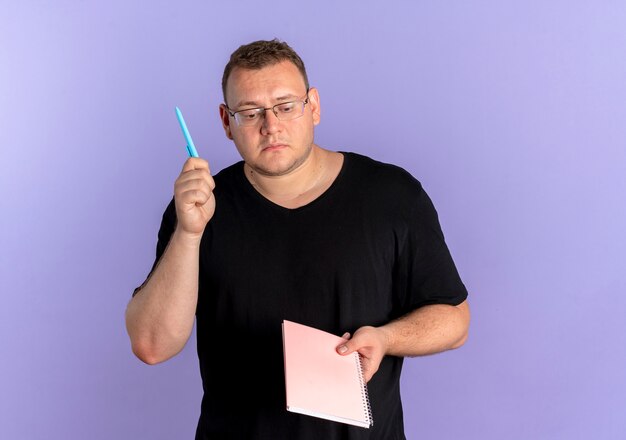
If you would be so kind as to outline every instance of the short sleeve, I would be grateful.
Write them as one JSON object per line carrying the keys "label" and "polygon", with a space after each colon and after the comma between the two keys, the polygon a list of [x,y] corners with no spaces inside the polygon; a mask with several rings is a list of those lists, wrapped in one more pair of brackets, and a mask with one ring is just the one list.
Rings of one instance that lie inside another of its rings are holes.
{"label": "short sleeve", "polygon": [[463,302],[468,296],[467,290],[460,277],[444,238],[435,208],[430,198],[418,182],[419,190],[408,210],[406,238],[402,244],[398,263],[399,291],[402,313],[407,313],[419,307],[432,304],[442,304],[457,305]]}
{"label": "short sleeve", "polygon": [[176,226],[176,213],[174,199],[172,199],[168,205],[162,217],[161,225],[159,229],[156,250],[156,257],[148,275],[140,287],[135,288],[132,295],[135,296],[147,282],[156,267],[168,244]]}

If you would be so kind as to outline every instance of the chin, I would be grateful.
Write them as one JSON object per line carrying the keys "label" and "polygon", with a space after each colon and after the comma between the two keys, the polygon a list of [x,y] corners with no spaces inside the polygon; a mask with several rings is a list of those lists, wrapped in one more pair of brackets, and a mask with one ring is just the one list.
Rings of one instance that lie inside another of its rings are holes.
{"label": "chin", "polygon": [[288,174],[301,166],[308,158],[312,148],[308,148],[304,153],[299,156],[295,157],[291,154],[285,154],[290,150],[285,150],[277,152],[266,153],[262,153],[260,157],[254,162],[248,162],[249,166],[259,173],[268,176],[279,176]]}
{"label": "chin", "polygon": [[272,177],[280,176],[288,174],[292,171],[297,168],[297,165],[294,163],[290,165],[274,164],[268,164],[257,163],[251,164],[251,168],[252,168],[258,173],[267,176],[274,176]]}

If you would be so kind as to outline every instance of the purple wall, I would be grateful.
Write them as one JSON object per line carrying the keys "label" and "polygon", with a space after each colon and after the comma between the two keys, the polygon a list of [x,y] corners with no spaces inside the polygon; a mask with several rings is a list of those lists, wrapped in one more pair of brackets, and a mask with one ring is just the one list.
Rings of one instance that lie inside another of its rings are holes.
{"label": "purple wall", "polygon": [[194,338],[177,358],[152,368],[132,357],[124,325],[124,311],[132,289],[142,282],[152,263],[158,224],[186,155],[173,107],[181,107],[199,150],[216,172],[239,157],[223,135],[217,117],[222,69],[232,49],[254,39],[279,37],[289,42],[305,59],[312,84],[319,88],[323,108],[316,142],[327,148],[358,151],[405,167],[421,180],[437,206],[449,245],[470,292],[473,317],[470,341],[459,351],[407,361],[403,379],[407,434],[409,439],[617,439],[626,436],[626,232],[626,5],[623,1],[433,2],[329,2],[318,5],[278,0],[270,2],[151,2],[121,1],[97,2],[60,1],[1,2],[0,20],[0,439],[191,439],[199,412],[200,386]]}

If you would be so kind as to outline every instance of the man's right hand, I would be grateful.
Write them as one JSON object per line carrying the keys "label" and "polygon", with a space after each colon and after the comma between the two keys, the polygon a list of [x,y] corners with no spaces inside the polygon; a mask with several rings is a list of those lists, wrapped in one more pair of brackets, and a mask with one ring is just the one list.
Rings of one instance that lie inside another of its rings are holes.
{"label": "man's right hand", "polygon": [[177,179],[174,186],[174,191],[177,219],[177,231],[186,234],[199,240],[202,236],[206,225],[212,217],[215,211],[215,199],[213,193],[215,187],[215,183],[211,175],[208,162],[204,159],[191,157],[187,160],[184,165],[181,173]]}

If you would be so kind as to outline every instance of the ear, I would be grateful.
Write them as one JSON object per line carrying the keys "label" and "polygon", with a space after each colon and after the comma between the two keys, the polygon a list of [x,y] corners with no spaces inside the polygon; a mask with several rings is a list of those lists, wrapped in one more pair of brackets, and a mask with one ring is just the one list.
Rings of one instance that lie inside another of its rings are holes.
{"label": "ear", "polygon": [[314,125],[319,125],[321,117],[321,112],[319,94],[318,90],[314,87],[310,87],[308,94],[309,98],[309,103],[313,117],[313,121]]}
{"label": "ear", "polygon": [[232,137],[230,122],[231,122],[229,113],[227,108],[224,104],[220,104],[219,109],[220,118],[225,132],[226,137],[231,140],[233,140],[233,135]]}

